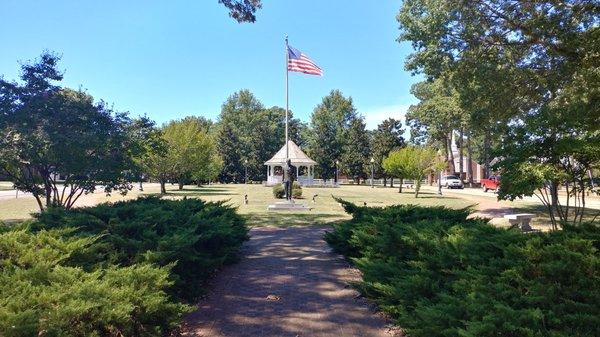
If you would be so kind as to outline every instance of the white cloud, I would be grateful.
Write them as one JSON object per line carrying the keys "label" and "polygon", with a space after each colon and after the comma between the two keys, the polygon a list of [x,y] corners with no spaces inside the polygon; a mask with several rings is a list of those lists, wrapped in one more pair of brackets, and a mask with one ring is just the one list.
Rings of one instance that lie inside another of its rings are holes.
{"label": "white cloud", "polygon": [[364,109],[360,109],[359,112],[365,117],[365,121],[368,129],[376,129],[378,124],[384,120],[389,118],[393,118],[402,121],[403,127],[406,130],[405,116],[410,104],[399,104],[395,105],[391,105],[378,107],[373,107]]}

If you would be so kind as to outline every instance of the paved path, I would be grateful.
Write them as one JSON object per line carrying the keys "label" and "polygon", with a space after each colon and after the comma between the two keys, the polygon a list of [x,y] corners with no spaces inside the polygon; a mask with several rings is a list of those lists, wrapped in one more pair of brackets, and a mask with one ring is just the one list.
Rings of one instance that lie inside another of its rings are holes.
{"label": "paved path", "polygon": [[357,297],[358,293],[349,286],[348,282],[357,280],[359,276],[355,270],[349,268],[347,263],[331,252],[328,246],[322,239],[326,227],[303,226],[285,228],[256,228],[251,231],[251,239],[245,246],[244,258],[238,263],[223,270],[216,278],[210,294],[199,306],[199,310],[188,316],[183,334],[187,336],[226,337],[241,336],[270,337],[303,336],[320,337],[390,337],[384,319],[373,310],[364,299]]}

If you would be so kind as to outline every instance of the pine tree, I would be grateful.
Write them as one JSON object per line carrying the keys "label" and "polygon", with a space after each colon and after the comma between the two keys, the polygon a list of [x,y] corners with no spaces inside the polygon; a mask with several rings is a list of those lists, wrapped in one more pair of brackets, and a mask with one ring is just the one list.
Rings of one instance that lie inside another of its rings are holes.
{"label": "pine tree", "polygon": [[383,176],[384,180],[384,187],[387,183],[387,176],[385,171],[382,166],[383,159],[387,157],[390,152],[401,148],[405,146],[405,141],[403,135],[402,122],[392,118],[388,118],[380,123],[377,128],[373,133],[371,144],[372,155],[375,161],[374,166],[376,176]]}
{"label": "pine tree", "polygon": [[238,148],[240,144],[236,134],[229,125],[223,125],[220,130],[218,136],[219,141],[217,145],[219,153],[221,154],[223,161],[223,165],[220,173],[218,179],[223,182],[236,182],[243,181],[244,177],[244,167],[240,166],[242,163],[240,152]]}
{"label": "pine tree", "polygon": [[365,174],[367,170],[370,170],[370,157],[369,136],[363,118],[355,118],[350,122],[350,126],[346,133],[345,142],[343,146],[342,165],[342,170],[355,180],[358,183],[360,183],[360,178],[365,178]]}

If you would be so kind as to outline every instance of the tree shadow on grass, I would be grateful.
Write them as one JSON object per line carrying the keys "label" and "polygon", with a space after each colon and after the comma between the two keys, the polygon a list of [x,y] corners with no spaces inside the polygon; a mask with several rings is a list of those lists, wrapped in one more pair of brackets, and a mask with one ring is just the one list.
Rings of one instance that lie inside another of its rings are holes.
{"label": "tree shadow on grass", "polygon": [[202,191],[217,192],[222,191],[229,191],[230,189],[219,187],[199,187],[193,188],[185,187],[181,190],[170,190],[173,191],[178,191],[195,192]]}
{"label": "tree shadow on grass", "polygon": [[[550,223],[550,218],[548,210],[546,206],[541,204],[523,204],[515,207],[515,213],[531,213],[536,214],[537,218],[533,220],[535,224],[536,223]],[[586,208],[583,217],[583,222],[590,221],[595,218],[595,223],[598,223],[600,216],[600,210],[591,208]],[[570,215],[570,219],[573,219],[575,209],[571,208],[569,211]]]}
{"label": "tree shadow on grass", "polygon": [[240,194],[232,192],[230,190],[222,188],[185,188],[181,190],[167,190],[167,194],[153,193],[143,193],[143,195],[149,196],[186,197],[191,197],[214,196],[234,196]]}
{"label": "tree shadow on grass", "polygon": [[227,192],[213,191],[203,191],[199,190],[189,191],[182,191],[179,190],[175,191],[169,191],[165,194],[168,196],[186,196],[190,197],[211,196],[218,196],[239,195],[236,193]]}
{"label": "tree shadow on grass", "polygon": [[8,228],[23,222],[27,221],[27,219],[6,219],[4,220],[0,220],[0,228],[5,227],[3,228]]}
{"label": "tree shadow on grass", "polygon": [[273,212],[261,213],[251,213],[242,215],[247,219],[247,224],[251,227],[265,227],[267,226],[285,228],[293,226],[324,225],[331,225],[345,219],[344,215],[337,213],[294,213],[271,211]]}
{"label": "tree shadow on grass", "polygon": [[418,198],[415,199],[437,199],[444,200],[442,199],[457,200],[464,200],[463,198],[450,196],[444,195],[430,194],[432,195],[426,194],[428,195],[421,195],[421,193],[420,193]]}

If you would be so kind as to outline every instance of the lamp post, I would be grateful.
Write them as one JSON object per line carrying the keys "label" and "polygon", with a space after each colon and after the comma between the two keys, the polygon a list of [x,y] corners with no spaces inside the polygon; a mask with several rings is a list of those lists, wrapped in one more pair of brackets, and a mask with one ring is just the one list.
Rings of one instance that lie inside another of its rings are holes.
{"label": "lamp post", "polygon": [[247,168],[248,164],[248,160],[246,159],[244,160],[245,168],[245,184],[247,184],[248,180],[248,172]]}
{"label": "lamp post", "polygon": [[[442,195],[442,187],[441,183],[442,171],[439,171],[438,174],[438,180],[437,178],[438,184],[438,195]],[[438,156],[441,156],[441,150],[438,150]]]}
{"label": "lamp post", "polygon": [[338,170],[339,162],[337,159],[335,162],[335,184],[337,187],[339,177],[338,176]]}
{"label": "lamp post", "polygon": [[370,162],[371,164],[371,188],[374,188],[374,162],[375,162],[374,158],[371,158]]}

